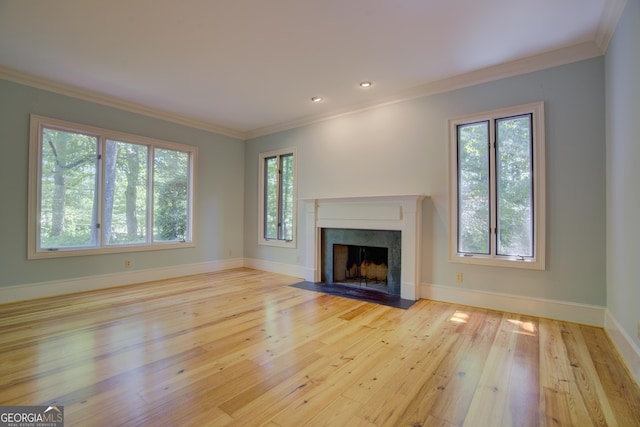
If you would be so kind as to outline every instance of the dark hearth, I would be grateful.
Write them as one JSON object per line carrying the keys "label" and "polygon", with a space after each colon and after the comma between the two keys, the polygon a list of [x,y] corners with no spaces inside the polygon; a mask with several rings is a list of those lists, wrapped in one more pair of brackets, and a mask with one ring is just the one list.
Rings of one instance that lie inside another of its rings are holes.
{"label": "dark hearth", "polygon": [[406,309],[410,308],[415,302],[411,300],[403,299],[398,295],[394,295],[369,289],[359,288],[337,284],[316,283],[304,281],[289,286],[306,290],[318,292],[330,295],[338,296],[361,301],[384,305],[397,308]]}

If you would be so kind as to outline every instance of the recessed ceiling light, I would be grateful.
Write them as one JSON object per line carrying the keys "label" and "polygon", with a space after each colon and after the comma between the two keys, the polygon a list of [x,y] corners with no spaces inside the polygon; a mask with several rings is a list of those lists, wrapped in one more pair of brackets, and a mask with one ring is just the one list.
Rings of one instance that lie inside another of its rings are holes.
{"label": "recessed ceiling light", "polygon": [[364,88],[368,88],[372,86],[372,83],[369,81],[364,81],[359,84],[360,86],[360,87]]}
{"label": "recessed ceiling light", "polygon": [[315,96],[311,98],[311,101],[317,103],[323,101],[323,99],[324,98]]}

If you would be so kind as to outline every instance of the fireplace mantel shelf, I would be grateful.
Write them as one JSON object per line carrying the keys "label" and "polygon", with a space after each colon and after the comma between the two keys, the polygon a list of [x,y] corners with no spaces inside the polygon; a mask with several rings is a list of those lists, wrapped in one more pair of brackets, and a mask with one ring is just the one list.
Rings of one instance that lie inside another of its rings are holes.
{"label": "fireplace mantel shelf", "polygon": [[330,202],[337,201],[335,202],[348,201],[361,201],[365,202],[372,201],[382,201],[386,200],[390,201],[409,200],[420,200],[430,196],[423,194],[395,194],[393,195],[369,195],[347,196],[330,196],[308,197],[303,197],[296,199],[299,201],[312,201],[316,200],[321,201]]}

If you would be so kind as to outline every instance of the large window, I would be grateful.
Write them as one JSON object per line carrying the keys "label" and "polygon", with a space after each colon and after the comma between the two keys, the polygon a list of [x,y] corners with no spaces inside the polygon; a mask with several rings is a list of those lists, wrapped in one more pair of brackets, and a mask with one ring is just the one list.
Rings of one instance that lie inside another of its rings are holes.
{"label": "large window", "polygon": [[36,258],[193,246],[192,233],[194,222],[193,216],[195,148],[36,116],[31,116],[30,159],[29,257]]}
{"label": "large window", "polygon": [[544,269],[545,223],[544,109],[542,103],[537,103],[450,120],[451,146],[451,220],[450,259],[459,262],[539,269]]}
{"label": "large window", "polygon": [[259,159],[260,192],[259,199],[259,220],[260,226],[259,243],[269,245],[295,247],[295,217],[296,213],[295,162],[295,148],[260,154]]}

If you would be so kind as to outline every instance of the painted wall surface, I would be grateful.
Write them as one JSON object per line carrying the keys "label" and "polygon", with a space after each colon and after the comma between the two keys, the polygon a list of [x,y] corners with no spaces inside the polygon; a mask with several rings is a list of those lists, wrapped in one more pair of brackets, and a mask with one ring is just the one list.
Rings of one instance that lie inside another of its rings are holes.
{"label": "painted wall surface", "polygon": [[[27,284],[72,278],[123,272],[125,258],[133,262],[130,270],[155,268],[228,259],[230,249],[235,257],[242,256],[244,192],[244,144],[240,140],[132,113],[6,81],[0,79],[0,142],[2,149],[0,160],[0,226],[2,230],[0,242],[0,286]],[[195,234],[197,246],[193,248],[35,260],[27,260],[27,219],[29,120],[29,114],[34,114],[198,147],[198,169]]]}
{"label": "painted wall surface", "polygon": [[[422,193],[431,196],[423,202],[423,234],[422,283],[604,306],[606,302],[605,274],[605,191],[604,58],[600,57],[563,66],[385,106],[250,140],[245,144],[245,258],[304,267],[312,254],[305,253],[304,230],[305,213],[298,209],[298,242],[296,250],[257,245],[257,226],[257,161],[260,152],[296,146],[298,150],[298,198],[304,198]],[[448,262],[449,206],[448,183],[448,120],[454,117],[538,101],[545,101],[547,185],[547,270],[541,271],[464,265]],[[455,283],[456,272],[464,273],[464,283]]]}
{"label": "painted wall surface", "polygon": [[640,51],[640,0],[628,1],[606,55],[606,130],[607,152],[607,305],[609,310],[629,337],[640,347],[640,341],[637,337],[637,326],[640,321],[640,193],[638,186],[640,179]]}

